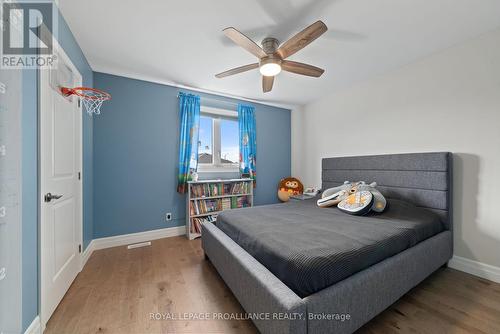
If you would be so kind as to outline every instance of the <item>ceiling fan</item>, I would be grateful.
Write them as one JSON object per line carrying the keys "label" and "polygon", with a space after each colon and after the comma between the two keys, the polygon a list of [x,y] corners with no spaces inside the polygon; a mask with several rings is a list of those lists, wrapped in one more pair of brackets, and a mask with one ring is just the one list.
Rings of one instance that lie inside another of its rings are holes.
{"label": "ceiling fan", "polygon": [[271,91],[273,86],[275,76],[282,70],[302,75],[314,77],[319,77],[324,73],[323,69],[303,63],[287,60],[286,59],[308,45],[328,30],[327,26],[321,21],[317,21],[300,32],[281,45],[277,39],[271,37],[265,38],[262,42],[262,48],[258,46],[255,42],[231,26],[223,30],[224,34],[235,43],[254,55],[259,58],[259,62],[246,65],[231,69],[215,75],[217,78],[221,78],[232,75],[259,68],[262,78],[262,87],[264,93]]}

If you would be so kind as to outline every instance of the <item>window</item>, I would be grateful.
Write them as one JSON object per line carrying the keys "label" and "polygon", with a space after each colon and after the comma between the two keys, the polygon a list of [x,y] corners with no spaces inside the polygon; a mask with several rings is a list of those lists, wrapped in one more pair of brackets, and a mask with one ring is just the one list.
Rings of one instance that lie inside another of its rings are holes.
{"label": "window", "polygon": [[198,149],[198,160],[199,166],[198,170],[201,172],[208,171],[229,171],[234,172],[238,171],[239,153],[239,132],[237,114],[235,111],[212,108],[202,106],[201,109]]}
{"label": "window", "polygon": [[200,118],[199,139],[198,146],[199,144],[198,151],[198,163],[203,164],[212,164],[213,162],[212,146],[213,128],[213,118],[202,114]]}
{"label": "window", "polygon": [[224,164],[238,164],[239,160],[239,136],[238,119],[220,119],[220,141],[221,163]]}

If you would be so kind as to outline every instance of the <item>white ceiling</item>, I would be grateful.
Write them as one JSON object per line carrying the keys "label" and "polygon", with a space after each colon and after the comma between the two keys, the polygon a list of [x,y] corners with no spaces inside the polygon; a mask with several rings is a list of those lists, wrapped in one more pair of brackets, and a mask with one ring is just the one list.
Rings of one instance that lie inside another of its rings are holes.
{"label": "white ceiling", "polygon": [[[96,71],[181,85],[269,102],[289,104],[305,104],[317,98],[400,66],[500,26],[500,0],[247,0],[184,0],[180,1],[152,0],[134,1],[126,0],[60,0],[58,5],[92,67]],[[321,78],[311,78],[283,72],[277,76],[272,93],[262,93],[260,76],[257,70],[222,79],[215,78],[214,74],[233,67],[255,62],[256,58],[242,48],[235,46],[223,36],[221,29],[232,25],[259,43],[267,35],[278,38],[282,42],[318,19],[323,20],[330,29],[327,33],[290,58],[324,68],[325,72]]]}

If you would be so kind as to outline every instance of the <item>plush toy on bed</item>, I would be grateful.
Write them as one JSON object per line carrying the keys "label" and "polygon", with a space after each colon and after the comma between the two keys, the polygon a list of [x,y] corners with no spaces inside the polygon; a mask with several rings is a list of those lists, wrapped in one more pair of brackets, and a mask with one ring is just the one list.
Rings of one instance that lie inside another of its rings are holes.
{"label": "plush toy on bed", "polygon": [[289,177],[281,179],[278,188],[278,198],[283,202],[287,202],[291,196],[299,195],[303,193],[303,185],[299,179],[292,177]]}
{"label": "plush toy on bed", "polygon": [[345,181],[343,185],[327,189],[322,193],[322,198],[317,201],[317,205],[321,207],[327,207],[334,206],[338,204],[343,200],[347,198],[351,194],[355,192],[354,186],[350,181]]}
{"label": "plush toy on bed", "polygon": [[322,195],[321,199],[317,201],[318,206],[323,207],[337,206],[341,211],[355,215],[364,215],[371,211],[380,212],[384,212],[386,205],[385,197],[376,189],[376,182],[369,184],[367,184],[363,181],[352,183],[346,180],[343,185],[325,190]]}
{"label": "plush toy on bed", "polygon": [[361,182],[358,182],[357,190],[360,191],[368,191],[373,195],[374,201],[371,210],[377,212],[381,213],[385,210],[387,203],[385,198],[381,192],[377,189],[376,190],[377,183],[375,182],[370,183],[372,184],[367,184],[363,181],[359,181]]}

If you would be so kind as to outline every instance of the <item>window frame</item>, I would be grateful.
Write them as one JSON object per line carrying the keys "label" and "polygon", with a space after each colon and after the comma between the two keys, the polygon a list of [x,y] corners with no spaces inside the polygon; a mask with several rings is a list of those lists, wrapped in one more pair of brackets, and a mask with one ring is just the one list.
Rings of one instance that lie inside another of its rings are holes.
{"label": "window frame", "polygon": [[203,116],[212,118],[212,163],[198,163],[198,172],[204,173],[205,172],[228,172],[232,173],[239,172],[239,163],[237,162],[232,164],[226,163],[221,163],[221,132],[220,121],[223,119],[229,119],[238,122],[238,115],[237,111],[204,106],[200,106],[200,116]]}

